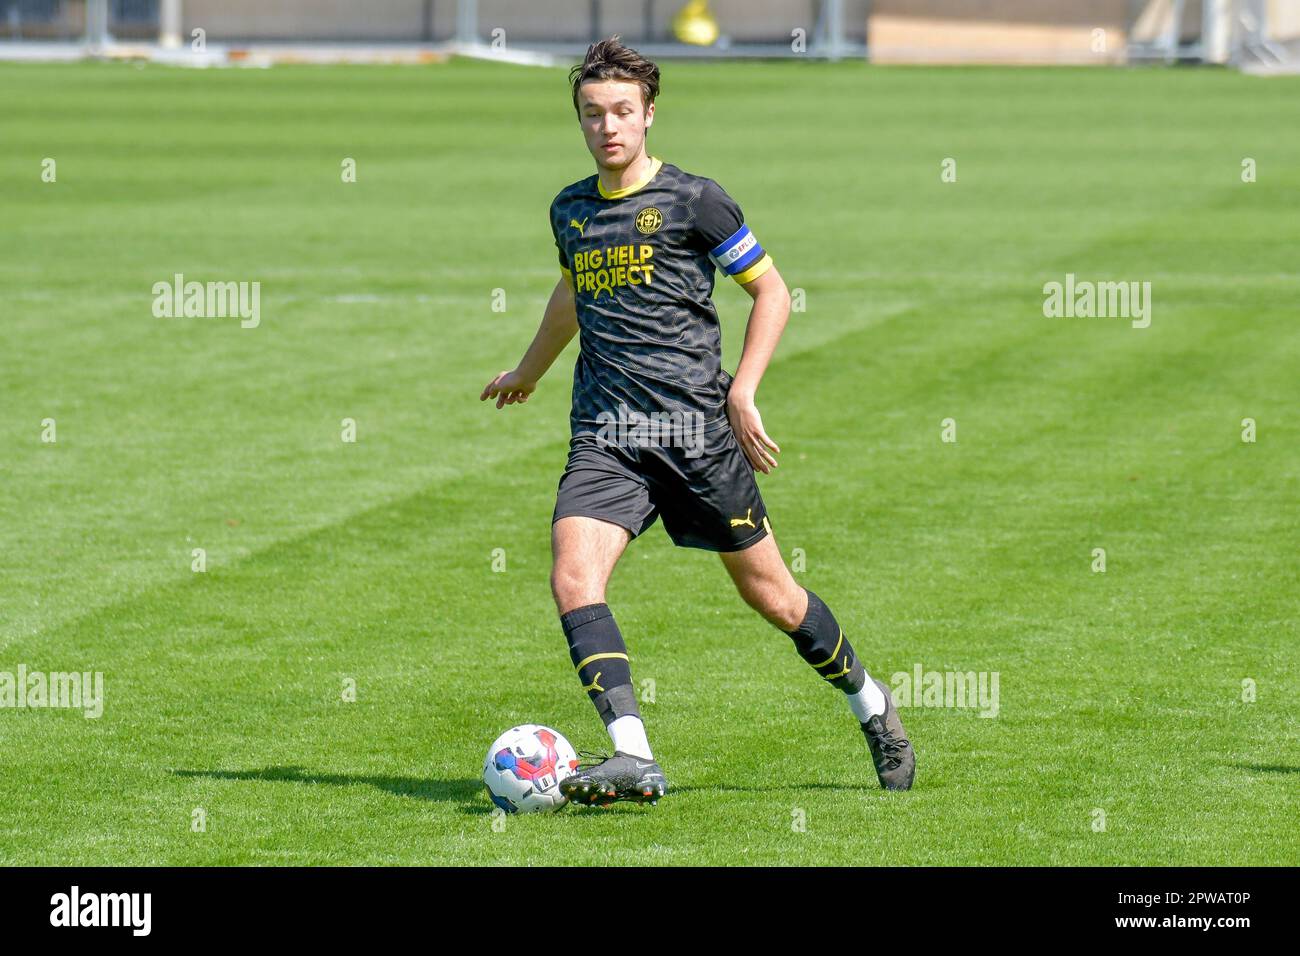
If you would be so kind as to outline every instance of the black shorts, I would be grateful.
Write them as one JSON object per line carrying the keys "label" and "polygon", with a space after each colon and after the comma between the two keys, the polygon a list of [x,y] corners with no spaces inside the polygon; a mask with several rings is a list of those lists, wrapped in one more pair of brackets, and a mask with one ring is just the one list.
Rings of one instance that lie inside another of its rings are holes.
{"label": "black shorts", "polygon": [[560,479],[553,522],[563,517],[582,516],[600,519],[622,526],[634,537],[647,530],[660,515],[666,530],[676,545],[720,552],[742,551],[772,531],[752,468],[738,444],[726,419],[719,426],[705,432],[695,449],[659,444],[614,443],[586,433],[572,437],[566,469]]}

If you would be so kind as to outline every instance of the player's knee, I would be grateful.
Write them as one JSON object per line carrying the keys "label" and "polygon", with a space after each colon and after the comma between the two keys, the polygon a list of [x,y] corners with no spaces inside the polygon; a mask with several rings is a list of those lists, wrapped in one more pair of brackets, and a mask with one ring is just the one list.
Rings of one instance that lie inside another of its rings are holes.
{"label": "player's knee", "polygon": [[747,603],[770,623],[786,632],[796,630],[802,622],[803,610],[801,589],[787,589],[775,587],[762,587],[744,592]]}
{"label": "player's knee", "polygon": [[555,565],[552,570],[551,579],[551,588],[558,612],[563,614],[578,607],[604,602],[603,587],[590,573],[579,567],[566,563]]}
{"label": "player's knee", "polygon": [[799,600],[798,594],[793,596],[786,596],[776,603],[768,620],[781,630],[787,632],[793,631],[801,626],[806,609]]}

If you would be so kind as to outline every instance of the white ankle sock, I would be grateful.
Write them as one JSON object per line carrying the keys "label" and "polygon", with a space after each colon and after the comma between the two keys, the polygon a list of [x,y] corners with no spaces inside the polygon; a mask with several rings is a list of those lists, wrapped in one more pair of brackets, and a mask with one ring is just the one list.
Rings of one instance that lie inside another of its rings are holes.
{"label": "white ankle sock", "polygon": [[849,706],[860,722],[865,722],[873,716],[878,715],[883,715],[886,709],[885,696],[868,673],[862,688],[857,694],[846,694]]}
{"label": "white ankle sock", "polygon": [[643,722],[639,717],[632,715],[624,715],[611,722],[607,728],[615,750],[622,751],[649,760],[654,760],[647,738]]}

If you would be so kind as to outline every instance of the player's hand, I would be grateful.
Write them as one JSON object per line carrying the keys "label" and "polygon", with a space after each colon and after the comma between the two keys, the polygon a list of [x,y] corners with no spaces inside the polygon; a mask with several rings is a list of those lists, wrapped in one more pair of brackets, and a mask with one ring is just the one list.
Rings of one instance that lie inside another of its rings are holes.
{"label": "player's hand", "polygon": [[753,468],[766,474],[778,466],[774,453],[779,454],[780,448],[765,432],[758,409],[752,400],[742,396],[729,395],[727,402],[728,417],[737,441]]}
{"label": "player's hand", "polygon": [[499,409],[508,404],[524,403],[536,388],[537,382],[525,380],[516,370],[507,370],[499,373],[482,391],[480,401],[497,398],[496,407]]}

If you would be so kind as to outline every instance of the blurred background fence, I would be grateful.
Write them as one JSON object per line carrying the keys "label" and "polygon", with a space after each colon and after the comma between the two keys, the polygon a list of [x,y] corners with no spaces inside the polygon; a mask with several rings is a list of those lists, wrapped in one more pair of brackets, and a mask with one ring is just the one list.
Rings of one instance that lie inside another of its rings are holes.
{"label": "blurred background fence", "polygon": [[787,56],[792,53],[831,59],[862,57],[881,63],[1117,64],[1146,61],[1227,63],[1254,69],[1286,69],[1300,62],[1300,0],[376,0],[364,3],[353,0],[0,0],[0,56],[113,55],[126,43],[137,56],[140,46],[204,53],[258,45],[318,46],[322,56],[346,46],[406,46],[432,53],[576,56],[593,39],[615,33],[650,56]]}

